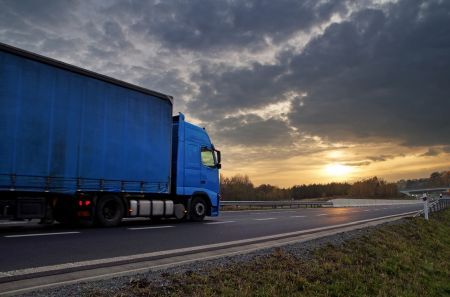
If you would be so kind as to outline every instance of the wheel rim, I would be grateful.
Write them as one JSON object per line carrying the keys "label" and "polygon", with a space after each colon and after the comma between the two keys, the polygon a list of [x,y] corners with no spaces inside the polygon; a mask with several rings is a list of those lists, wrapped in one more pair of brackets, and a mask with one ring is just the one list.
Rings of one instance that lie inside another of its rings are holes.
{"label": "wheel rim", "polygon": [[203,216],[205,213],[206,208],[205,207],[203,203],[197,203],[195,206],[195,211],[198,216]]}
{"label": "wheel rim", "polygon": [[102,211],[103,215],[103,217],[107,220],[112,220],[116,217],[118,209],[118,208],[115,202],[113,201],[108,201],[104,206]]}

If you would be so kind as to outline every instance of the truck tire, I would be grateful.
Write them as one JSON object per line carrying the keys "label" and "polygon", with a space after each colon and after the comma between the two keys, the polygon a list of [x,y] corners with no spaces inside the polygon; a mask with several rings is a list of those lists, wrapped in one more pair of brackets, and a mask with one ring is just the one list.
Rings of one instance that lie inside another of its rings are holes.
{"label": "truck tire", "polygon": [[207,212],[207,204],[205,200],[201,197],[193,197],[191,201],[189,213],[189,217],[191,221],[198,222],[203,221],[204,218]]}
{"label": "truck tire", "polygon": [[111,227],[119,225],[124,215],[125,209],[123,204],[119,197],[112,195],[107,195],[109,196],[104,196],[100,198],[96,206],[95,211],[95,215],[97,223],[101,226],[106,227]]}

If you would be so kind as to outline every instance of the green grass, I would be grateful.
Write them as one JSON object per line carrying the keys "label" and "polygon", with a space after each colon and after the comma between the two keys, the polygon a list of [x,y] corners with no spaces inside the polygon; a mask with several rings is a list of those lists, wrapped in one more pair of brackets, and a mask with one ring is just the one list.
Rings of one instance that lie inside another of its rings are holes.
{"label": "green grass", "polygon": [[[144,280],[133,281],[119,292],[115,292],[115,296],[450,296],[450,210],[433,214],[428,222],[421,218],[407,219],[405,223],[388,225],[375,229],[367,235],[351,240],[338,247],[330,245],[317,249],[309,260],[302,260],[280,249],[268,256],[256,258],[249,262],[231,265],[225,268],[216,268],[200,273],[187,273],[171,275],[164,275],[169,284],[161,287]],[[108,296],[112,294],[98,291],[88,294],[92,296]]]}

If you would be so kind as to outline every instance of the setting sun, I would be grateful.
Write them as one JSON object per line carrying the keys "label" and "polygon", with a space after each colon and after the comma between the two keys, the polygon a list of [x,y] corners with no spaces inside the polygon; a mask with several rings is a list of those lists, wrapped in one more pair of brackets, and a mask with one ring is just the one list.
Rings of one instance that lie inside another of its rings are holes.
{"label": "setting sun", "polygon": [[336,177],[341,177],[345,176],[351,172],[352,170],[350,166],[347,166],[339,164],[330,164],[325,167],[325,171],[330,175]]}

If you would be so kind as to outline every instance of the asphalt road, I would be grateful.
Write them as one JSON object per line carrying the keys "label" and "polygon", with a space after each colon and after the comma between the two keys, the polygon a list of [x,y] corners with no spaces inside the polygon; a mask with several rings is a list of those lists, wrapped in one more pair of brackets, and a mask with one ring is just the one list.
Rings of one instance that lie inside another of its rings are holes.
{"label": "asphalt road", "polygon": [[380,206],[356,208],[324,208],[251,211],[222,212],[219,217],[207,218],[203,223],[178,222],[174,220],[166,220],[156,223],[146,220],[125,221],[120,227],[112,228],[65,228],[56,224],[48,226],[42,226],[35,223],[17,222],[0,222],[0,272],[44,266],[138,254],[240,240],[334,225],[404,213],[421,209],[420,205],[405,205],[401,206]]}

